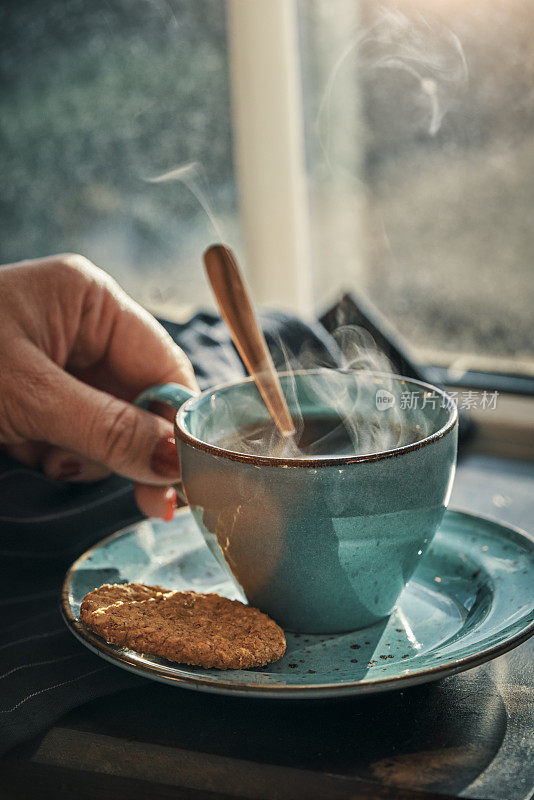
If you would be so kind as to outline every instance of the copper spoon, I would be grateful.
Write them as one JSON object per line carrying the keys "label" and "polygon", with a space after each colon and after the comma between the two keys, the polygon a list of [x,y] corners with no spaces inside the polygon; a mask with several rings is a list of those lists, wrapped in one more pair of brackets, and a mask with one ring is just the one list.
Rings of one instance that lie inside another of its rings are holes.
{"label": "copper spoon", "polygon": [[218,304],[222,317],[230,330],[234,343],[249,373],[253,379],[280,433],[286,438],[295,434],[295,427],[288,408],[274,364],[255,314],[248,292],[234,255],[231,249],[221,244],[215,244],[206,250],[203,257],[207,274]]}

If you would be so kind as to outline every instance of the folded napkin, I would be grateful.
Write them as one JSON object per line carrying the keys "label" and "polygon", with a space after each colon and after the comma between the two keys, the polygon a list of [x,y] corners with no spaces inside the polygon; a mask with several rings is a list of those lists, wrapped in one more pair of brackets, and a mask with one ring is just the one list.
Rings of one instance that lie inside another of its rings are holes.
{"label": "folded napkin", "polygon": [[[55,482],[5,456],[0,456],[0,654],[0,753],[46,729],[68,710],[90,700],[146,681],[104,661],[90,652],[66,630],[59,611],[59,594],[66,570],[83,551],[105,536],[140,519],[130,483],[116,476],[92,485],[71,485]],[[204,388],[242,376],[246,372],[224,324],[214,315],[201,312],[184,325],[162,322],[192,361],[200,386]],[[305,351],[315,364],[334,365],[339,354],[335,342],[319,323],[309,324],[278,312],[262,316],[262,324],[275,363],[282,368],[289,354],[298,356]]]}

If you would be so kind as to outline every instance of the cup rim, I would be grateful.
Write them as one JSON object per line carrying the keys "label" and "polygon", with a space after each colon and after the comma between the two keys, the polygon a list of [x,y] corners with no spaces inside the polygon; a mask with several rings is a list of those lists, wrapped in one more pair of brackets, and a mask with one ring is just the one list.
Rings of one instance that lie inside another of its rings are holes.
{"label": "cup rim", "polygon": [[[190,411],[190,407],[209,394],[228,388],[253,382],[253,378],[249,376],[233,381],[225,382],[209,388],[187,400],[176,413],[174,423],[175,434],[178,439],[194,448],[222,458],[254,465],[308,468],[330,467],[358,463],[368,463],[394,457],[417,450],[442,438],[454,429],[458,422],[458,412],[456,404],[445,390],[420,380],[391,373],[368,371],[361,371],[360,374],[382,377],[419,386],[441,396],[448,406],[449,417],[446,423],[437,431],[415,442],[375,453],[314,458],[306,457],[301,458],[268,456],[242,453],[226,449],[204,441],[188,432],[182,427],[185,414]],[[316,374],[331,371],[328,367],[309,369],[289,370],[278,373],[281,378],[291,375]],[[349,373],[354,371],[339,369],[336,371]]]}

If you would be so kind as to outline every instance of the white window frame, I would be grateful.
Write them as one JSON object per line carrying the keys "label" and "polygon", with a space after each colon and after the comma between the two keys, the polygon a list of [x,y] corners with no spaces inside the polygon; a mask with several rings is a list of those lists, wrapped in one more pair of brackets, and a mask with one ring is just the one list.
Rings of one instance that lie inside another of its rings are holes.
{"label": "white window frame", "polygon": [[[315,53],[324,81],[318,119],[309,121],[323,150],[324,164],[314,164],[312,173],[307,175],[305,149],[297,0],[228,0],[228,30],[233,136],[244,250],[242,261],[258,306],[283,308],[304,317],[316,316],[337,301],[351,286],[365,286],[366,268],[362,245],[363,203],[356,188],[360,183],[362,136],[359,92],[352,44],[347,48],[347,31],[359,31],[360,9],[358,0],[315,0],[308,6],[300,6],[300,15],[309,10],[322,33]],[[347,152],[342,153],[343,170],[338,166],[339,152],[345,150],[347,137],[352,141],[351,169],[347,171]],[[327,230],[337,232],[325,239],[323,220],[327,219]]]}
{"label": "white window frame", "polygon": [[310,250],[310,228],[306,181],[296,5],[295,0],[228,0],[228,15],[230,64],[236,168],[245,254],[244,263],[255,301],[261,306],[284,307],[302,316],[309,316],[313,307]]}

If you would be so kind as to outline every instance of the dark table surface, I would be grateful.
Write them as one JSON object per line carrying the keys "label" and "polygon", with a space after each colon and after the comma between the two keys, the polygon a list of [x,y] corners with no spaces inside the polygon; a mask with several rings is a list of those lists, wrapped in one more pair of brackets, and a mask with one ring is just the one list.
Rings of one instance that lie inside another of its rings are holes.
{"label": "dark table surface", "polygon": [[[277,701],[216,696],[148,682],[140,686],[87,704],[68,713],[44,734],[10,752],[1,762],[0,797],[47,797],[182,798],[393,798],[465,797],[498,800],[528,800],[534,785],[534,638],[511,652],[470,671],[409,690],[353,699],[310,701]],[[472,455],[460,462],[451,506],[489,515],[531,531],[534,525],[534,464]]]}

